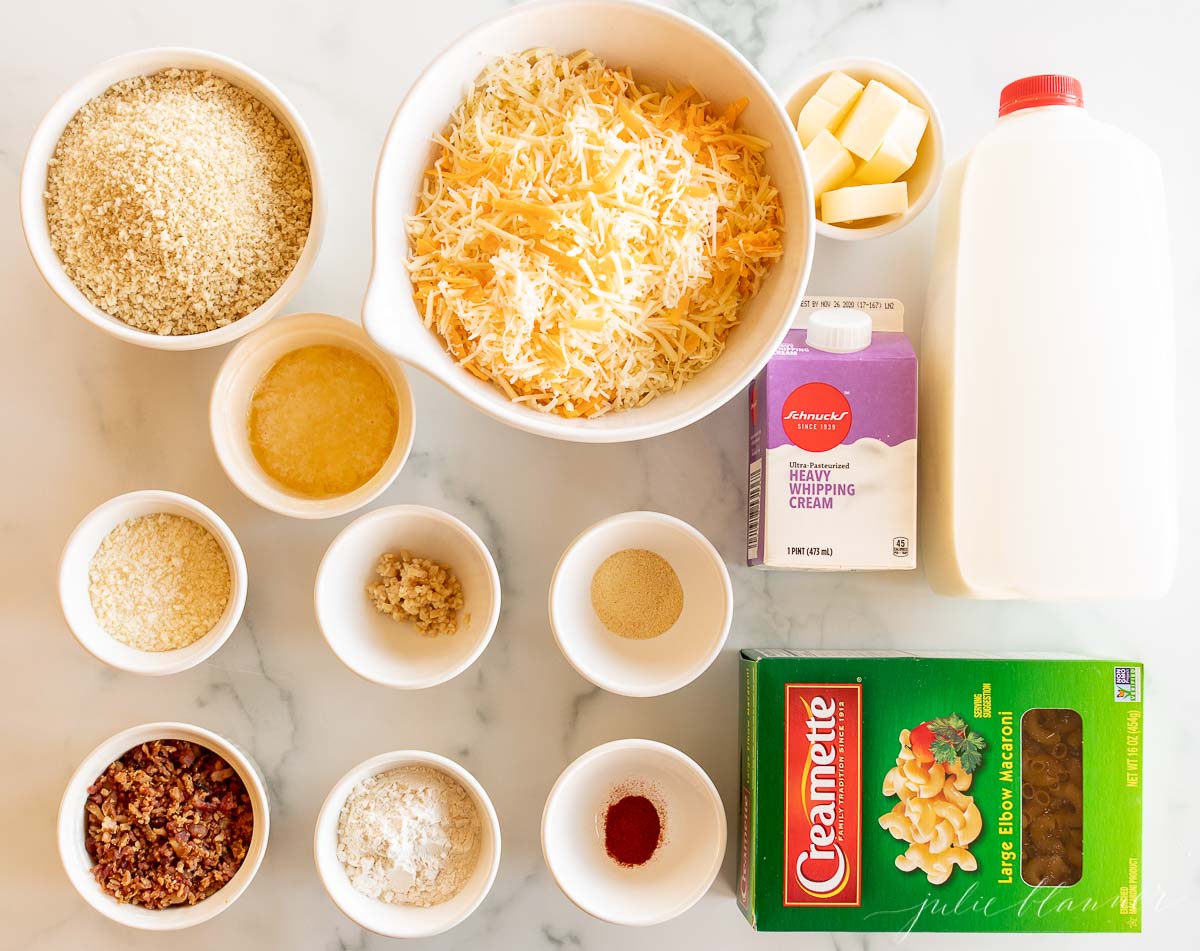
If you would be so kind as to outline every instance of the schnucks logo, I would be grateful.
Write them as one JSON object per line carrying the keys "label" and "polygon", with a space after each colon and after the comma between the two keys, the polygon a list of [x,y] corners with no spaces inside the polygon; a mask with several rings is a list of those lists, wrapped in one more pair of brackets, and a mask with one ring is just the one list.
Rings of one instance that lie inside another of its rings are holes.
{"label": "schnucks logo", "polygon": [[861,684],[790,684],[786,686],[784,906],[860,906],[861,898]]}
{"label": "schnucks logo", "polygon": [[825,452],[841,444],[849,433],[852,422],[852,411],[846,396],[836,387],[820,382],[812,382],[801,386],[792,391],[784,402],[781,415],[781,421],[785,434],[794,445],[811,452]]}

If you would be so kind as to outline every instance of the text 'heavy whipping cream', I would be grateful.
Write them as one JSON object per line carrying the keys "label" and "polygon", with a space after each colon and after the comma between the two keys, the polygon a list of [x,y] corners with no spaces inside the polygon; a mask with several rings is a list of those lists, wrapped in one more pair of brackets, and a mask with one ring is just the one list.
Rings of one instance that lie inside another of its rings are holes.
{"label": "text 'heavy whipping cream'", "polygon": [[938,593],[988,598],[1060,598],[1147,596],[1162,593],[1170,583],[1177,545],[1173,309],[1163,185],[1158,159],[1144,144],[1086,114],[1079,82],[1067,76],[1035,76],[1010,84],[1001,94],[1000,120],[978,145],[947,172],[922,339],[921,541],[928,580]]}
{"label": "text 'heavy whipping cream'", "polygon": [[854,306],[817,307],[806,299],[807,328],[794,327],[751,387],[748,537],[748,564],[761,567],[817,570],[900,569],[915,567],[917,442],[916,357],[902,329],[902,311],[897,300],[853,301]]}

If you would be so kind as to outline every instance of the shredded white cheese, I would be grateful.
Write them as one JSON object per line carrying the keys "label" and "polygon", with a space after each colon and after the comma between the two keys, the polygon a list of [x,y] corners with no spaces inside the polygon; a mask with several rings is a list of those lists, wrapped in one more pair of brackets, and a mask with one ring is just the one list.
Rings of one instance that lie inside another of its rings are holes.
{"label": "shredded white cheese", "polygon": [[635,83],[628,70],[611,70],[587,50],[568,56],[537,49],[502,58],[485,69],[436,141],[441,152],[424,178],[416,214],[407,220],[414,297],[425,322],[467,370],[499,386],[512,400],[565,416],[593,416],[646,403],[661,393],[677,390],[719,356],[743,302],[756,292],[770,262],[781,254],[782,209],[761,157],[768,143],[734,129],[744,98],[719,113],[692,88],[657,90]]}

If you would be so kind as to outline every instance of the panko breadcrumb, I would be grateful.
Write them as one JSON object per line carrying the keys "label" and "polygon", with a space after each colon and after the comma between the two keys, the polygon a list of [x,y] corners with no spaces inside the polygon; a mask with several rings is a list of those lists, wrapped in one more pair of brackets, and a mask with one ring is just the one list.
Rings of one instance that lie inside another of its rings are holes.
{"label": "panko breadcrumb", "polygon": [[293,269],[307,240],[312,212],[311,179],[298,143],[270,109],[247,91],[206,71],[172,69],[120,81],[84,105],[66,126],[49,165],[44,200],[51,243],[69,277],[95,307],[135,328],[162,335],[187,335],[221,328],[249,314],[275,293]]}
{"label": "panko breadcrumb", "polygon": [[458,611],[463,608],[464,600],[461,584],[449,568],[405,551],[397,553],[385,553],[380,556],[375,569],[381,580],[367,586],[367,593],[376,608],[396,620],[412,622],[420,634],[432,637],[455,634],[458,628]]}
{"label": "panko breadcrumb", "polygon": [[203,526],[181,515],[157,513],[127,520],[113,528],[94,554],[89,567],[89,597],[98,622],[110,636],[126,645],[144,651],[162,651],[183,648],[207,634],[221,619],[231,594],[231,577],[227,558],[217,539]]}

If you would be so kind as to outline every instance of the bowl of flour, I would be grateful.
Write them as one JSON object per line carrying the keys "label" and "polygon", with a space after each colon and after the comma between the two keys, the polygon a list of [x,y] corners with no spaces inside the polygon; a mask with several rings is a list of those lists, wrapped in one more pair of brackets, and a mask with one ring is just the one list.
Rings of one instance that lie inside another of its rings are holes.
{"label": "bowl of flour", "polygon": [[329,895],[341,911],[362,927],[386,937],[427,937],[446,931],[469,916],[487,895],[495,879],[500,859],[500,829],[495,809],[483,788],[471,774],[448,758],[422,751],[404,750],[373,757],[350,770],[334,786],[321,809],[315,831],[314,852],[318,873]]}

